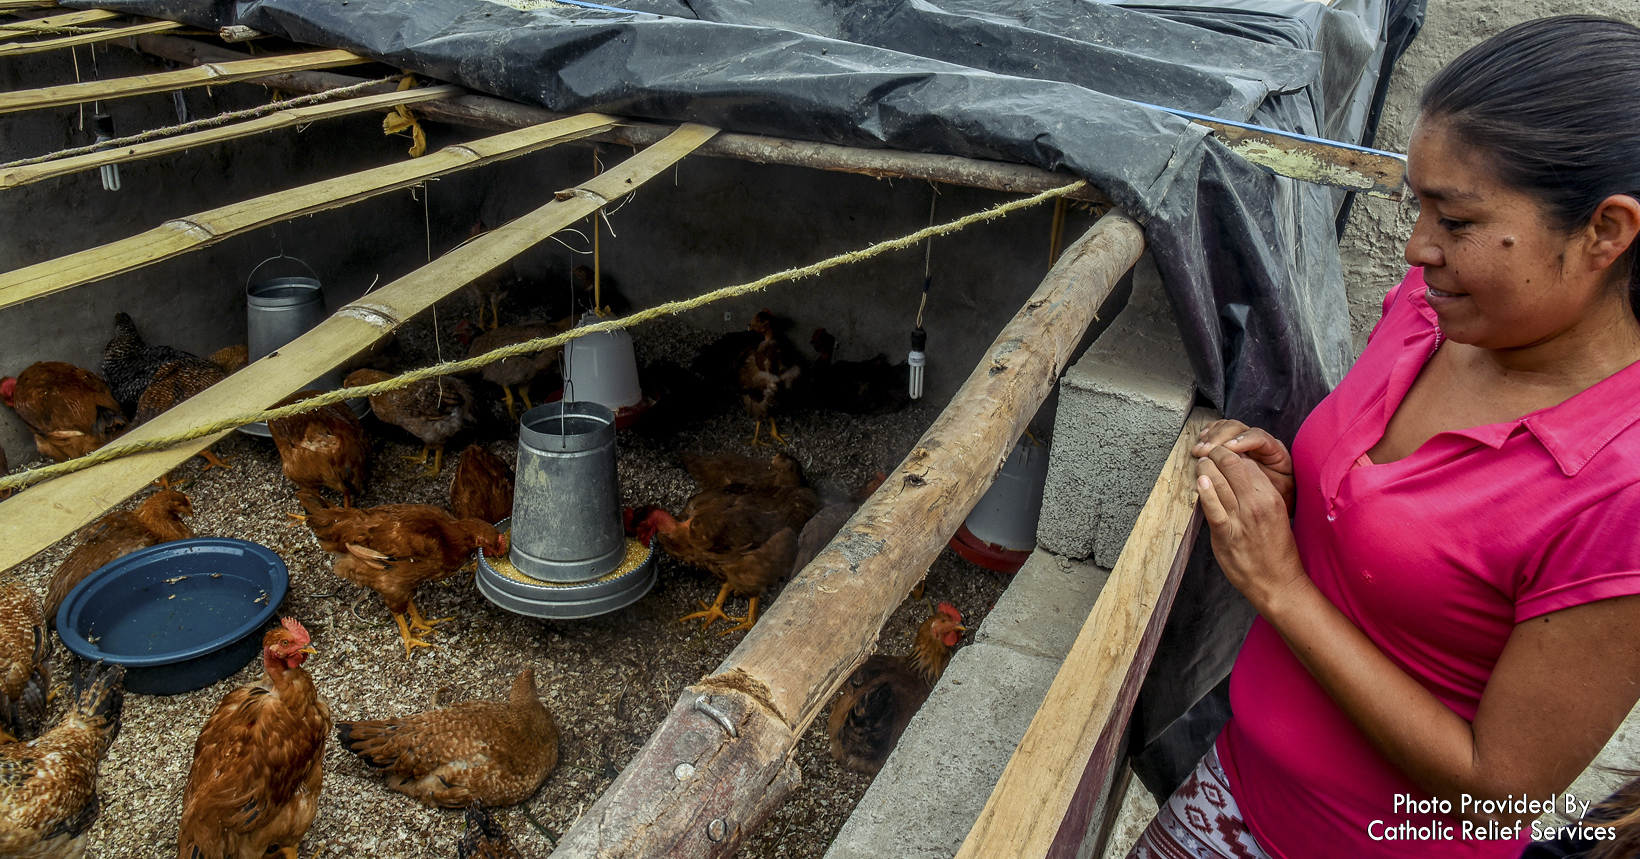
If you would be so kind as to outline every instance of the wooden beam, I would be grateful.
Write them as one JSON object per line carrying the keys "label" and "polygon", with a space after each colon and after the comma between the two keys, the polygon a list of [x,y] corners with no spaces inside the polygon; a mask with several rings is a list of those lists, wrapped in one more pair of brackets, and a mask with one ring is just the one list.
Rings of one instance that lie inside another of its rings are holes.
{"label": "wooden beam", "polygon": [[1055,680],[956,858],[966,859],[1023,859],[1031,857],[1075,858],[1108,786],[1113,767],[1120,763],[1120,741],[1165,622],[1200,522],[1195,499],[1194,462],[1188,451],[1201,429],[1217,417],[1211,410],[1197,409],[1188,417],[1111,574]]}
{"label": "wooden beam", "polygon": [[85,82],[0,94],[0,114],[40,108],[75,104],[97,100],[107,100],[157,92],[164,92],[265,76],[275,72],[326,68],[366,63],[368,59],[346,51],[328,50],[298,54],[264,57],[110,80]]}
{"label": "wooden beam", "polygon": [[92,44],[145,34],[162,32],[182,28],[187,25],[170,21],[156,20],[134,25],[106,29],[96,33],[89,33],[30,43],[13,43],[0,46],[0,57],[36,53],[88,44]]}
{"label": "wooden beam", "polygon": [[[941,155],[858,148],[791,140],[758,135],[722,133],[700,149],[697,155],[862,174],[882,178],[914,178],[1013,193],[1032,194],[1064,186],[1080,178],[1065,171],[1052,172],[1027,165]],[[563,116],[542,108],[477,94],[417,106],[412,111],[429,120],[491,130],[510,129],[545,122]],[[174,36],[140,36],[137,41],[140,50],[178,62],[221,62],[242,56],[233,51]],[[312,92],[360,83],[362,79],[321,72],[296,72],[272,78],[245,81],[290,92]],[[624,122],[619,126],[585,139],[641,147],[651,145],[671,132],[671,126],[641,122]],[[1091,187],[1070,195],[1074,198],[1109,205],[1108,198]]]}
{"label": "wooden beam", "polygon": [[[163,438],[193,426],[268,407],[373,344],[434,303],[538,242],[590,215],[607,202],[623,197],[685,156],[714,134],[716,129],[686,124],[667,140],[636,155],[530,213],[462,245],[421,268],[355,301],[292,342],[120,438],[120,442]],[[137,454],[38,484],[0,503],[0,571],[7,571],[84,525],[223,436],[224,432],[159,451]]]}
{"label": "wooden beam", "polygon": [[617,121],[614,117],[587,114],[449,147],[429,155],[295,188],[166,222],[156,228],[130,238],[0,274],[0,309],[151,264],[273,223],[345,205],[452,172],[515,157],[610,127]]}
{"label": "wooden beam", "polygon": [[0,169],[0,189],[19,186],[46,179],[94,169],[106,164],[130,161],[200,147],[281,128],[372,110],[384,110],[399,105],[455,97],[468,91],[453,84],[391,92],[292,108],[231,125],[49,161]]}
{"label": "wooden beam", "polygon": [[[114,12],[106,10],[87,10],[31,19],[0,22],[0,41],[34,34],[38,31],[55,29],[68,26],[75,26],[123,17],[123,13]],[[26,8],[22,6],[6,7],[0,4],[0,9],[9,8]],[[30,2],[30,6],[45,5]]]}
{"label": "wooden beam", "polygon": [[[554,859],[634,859],[641,856],[728,857],[786,796],[798,779],[790,756],[796,742],[850,672],[872,650],[882,624],[915,585],[995,477],[1031,417],[1054,386],[1103,300],[1144,249],[1142,229],[1124,214],[1108,214],[1066,252],[1035,293],[1004,328],[984,358],[909,455],[826,548],[788,586],[716,672],[685,691],[668,718],[616,781],[559,841]],[[704,694],[723,721],[694,703]]]}
{"label": "wooden beam", "polygon": [[0,0],[0,12],[8,12],[12,10],[42,8],[54,8],[59,5],[53,0]]}
{"label": "wooden beam", "polygon": [[1190,121],[1207,126],[1231,150],[1247,160],[1277,174],[1309,182],[1354,190],[1385,199],[1400,201],[1404,198],[1406,159],[1403,155],[1341,144],[1277,130],[1221,121],[1189,114]]}

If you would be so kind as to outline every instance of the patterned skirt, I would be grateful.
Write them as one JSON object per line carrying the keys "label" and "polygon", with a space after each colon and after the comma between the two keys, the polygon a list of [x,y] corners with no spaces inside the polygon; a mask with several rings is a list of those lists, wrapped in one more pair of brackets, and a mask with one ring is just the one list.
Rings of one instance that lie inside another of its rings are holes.
{"label": "patterned skirt", "polygon": [[1211,747],[1192,774],[1161,807],[1156,816],[1127,855],[1127,859],[1270,859],[1248,829],[1228,786],[1226,777],[1218,760],[1215,747]]}

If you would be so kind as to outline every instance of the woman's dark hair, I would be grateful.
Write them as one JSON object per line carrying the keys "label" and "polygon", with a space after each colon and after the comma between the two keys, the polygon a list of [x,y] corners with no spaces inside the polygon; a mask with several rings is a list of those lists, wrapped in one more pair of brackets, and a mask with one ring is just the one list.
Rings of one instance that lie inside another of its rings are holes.
{"label": "woman's dark hair", "polygon": [[[1502,184],[1539,199],[1552,225],[1570,233],[1586,224],[1602,200],[1619,193],[1640,198],[1640,75],[1640,28],[1614,19],[1570,14],[1519,24],[1471,48],[1439,72],[1427,85],[1420,100],[1420,115],[1436,121],[1460,141],[1485,153],[1486,161]],[[1628,255],[1630,306],[1640,317],[1640,254],[1631,246]]]}

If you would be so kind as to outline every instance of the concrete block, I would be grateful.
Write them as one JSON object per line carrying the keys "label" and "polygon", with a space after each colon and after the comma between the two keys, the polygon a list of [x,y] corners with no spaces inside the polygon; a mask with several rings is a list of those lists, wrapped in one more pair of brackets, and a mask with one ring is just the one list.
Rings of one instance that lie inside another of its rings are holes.
{"label": "concrete block", "polygon": [[960,847],[1040,706],[1110,573],[1091,563],[1059,558],[1039,549],[1035,550],[977,631],[974,642],[958,651],[926,704],[913,719],[898,746],[830,847],[825,859],[896,859],[918,857],[948,859]]}
{"label": "concrete block", "polygon": [[1093,563],[1065,558],[1038,549],[1031,554],[976,633],[974,642],[1005,646],[1021,653],[1062,661],[1073,645],[1110,573]]}
{"label": "concrete block", "polygon": [[1132,298],[1109,329],[1066,372],[1060,384],[1060,396],[1038,536],[1039,545],[1059,555],[1077,559],[1090,558],[1103,567],[1113,567],[1194,399],[1194,377],[1152,258],[1147,253],[1135,266]]}

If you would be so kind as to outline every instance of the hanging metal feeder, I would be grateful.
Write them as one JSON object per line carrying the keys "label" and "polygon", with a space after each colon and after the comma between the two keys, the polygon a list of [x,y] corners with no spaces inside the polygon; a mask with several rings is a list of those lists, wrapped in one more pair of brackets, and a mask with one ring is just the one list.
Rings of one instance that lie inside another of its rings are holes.
{"label": "hanging metal feeder", "polygon": [[509,532],[510,551],[506,559],[479,554],[477,584],[486,597],[509,611],[533,616],[562,619],[584,618],[622,609],[647,593],[656,580],[653,550],[626,536],[622,527],[615,459],[615,412],[606,406],[591,402],[565,402],[540,405],[521,416],[513,517],[500,527]]}

